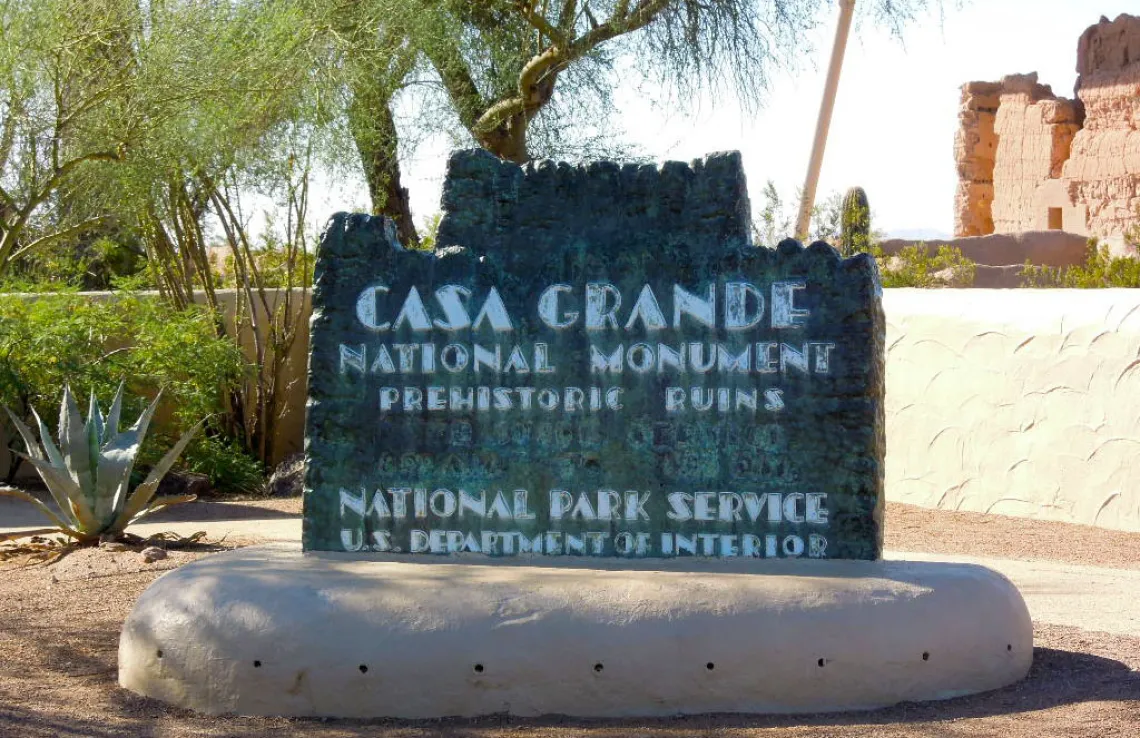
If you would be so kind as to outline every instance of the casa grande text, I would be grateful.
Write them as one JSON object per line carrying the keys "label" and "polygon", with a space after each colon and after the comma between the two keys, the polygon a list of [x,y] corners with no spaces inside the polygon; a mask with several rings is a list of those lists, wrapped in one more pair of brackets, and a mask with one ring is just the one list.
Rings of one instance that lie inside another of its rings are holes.
{"label": "casa grande text", "polygon": [[[496,286],[479,292],[458,284],[444,284],[425,297],[416,286],[397,296],[384,284],[373,284],[360,292],[354,309],[359,326],[380,338],[395,331],[414,338],[394,342],[340,343],[338,364],[341,375],[375,375],[418,379],[418,384],[393,384],[380,387],[378,398],[380,412],[481,412],[536,411],[573,413],[622,410],[628,377],[670,375],[683,381],[662,387],[661,401],[668,412],[781,411],[785,406],[782,388],[756,385],[766,377],[773,381],[791,374],[806,376],[831,374],[836,343],[799,338],[810,312],[796,306],[796,294],[807,287],[802,280],[773,282],[766,290],[747,281],[729,281],[691,290],[674,283],[668,290],[645,284],[634,294],[625,294],[610,282],[588,282],[577,289],[569,284],[553,284],[539,293],[532,314],[512,315]],[[568,331],[585,330],[590,344],[568,367],[557,354],[557,346]],[[577,378],[576,386],[549,387],[551,376],[536,385],[501,386],[566,371]],[[681,383],[709,374],[753,380],[728,386]],[[702,333],[724,336],[728,340],[693,340]],[[522,340],[511,340],[524,324],[530,328]],[[771,340],[773,330],[789,333],[785,340]],[[456,384],[463,374],[475,381]]]}

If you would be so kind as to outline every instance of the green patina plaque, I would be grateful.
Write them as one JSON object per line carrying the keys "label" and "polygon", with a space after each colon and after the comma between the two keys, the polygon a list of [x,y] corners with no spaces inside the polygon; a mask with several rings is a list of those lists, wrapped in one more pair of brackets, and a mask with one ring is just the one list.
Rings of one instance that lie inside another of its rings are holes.
{"label": "green patina plaque", "polygon": [[319,252],[311,331],[304,536],[306,550],[451,554],[652,557],[695,556],[878,558],[882,546],[884,323],[876,265],[866,254],[844,260],[827,244],[781,243],[775,250],[751,246],[747,194],[739,154],[714,155],[690,165],[540,164],[521,168],[478,151],[453,154],[443,195],[444,212],[434,253],[405,250],[384,218],[340,214],[331,218]]}

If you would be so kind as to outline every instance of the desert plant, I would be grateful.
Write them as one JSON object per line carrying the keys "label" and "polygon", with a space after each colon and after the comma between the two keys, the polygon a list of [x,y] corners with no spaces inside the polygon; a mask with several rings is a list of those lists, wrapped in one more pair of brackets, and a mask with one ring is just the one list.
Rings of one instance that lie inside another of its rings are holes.
{"label": "desert plant", "polygon": [[[781,197],[774,181],[768,179],[759,196],[760,208],[752,226],[753,243],[757,245],[773,248],[781,241],[792,236],[796,214],[793,203],[785,202]],[[840,235],[842,216],[842,195],[838,192],[834,192],[820,200],[813,206],[811,220],[811,230],[804,242],[824,241],[835,245]],[[796,192],[795,201],[800,200],[800,193]]]}
{"label": "desert plant", "polygon": [[845,256],[850,256],[856,253],[868,251],[871,245],[870,210],[866,192],[860,187],[853,187],[848,190],[843,199],[841,209],[840,251]]}
{"label": "desert plant", "polygon": [[1106,245],[1100,244],[1096,238],[1090,239],[1084,264],[1064,267],[1053,267],[1034,265],[1027,261],[1022,272],[1022,284],[1026,287],[1049,288],[1140,288],[1140,259],[1132,256],[1114,256]]}
{"label": "desert plant", "polygon": [[[182,455],[180,464],[211,475],[211,486],[219,492],[244,492],[255,486],[251,477],[257,466],[256,459],[236,459],[230,440],[233,436],[226,424],[229,395],[246,381],[251,369],[234,339],[218,335],[214,317],[203,306],[191,305],[180,311],[154,296],[121,292],[106,298],[75,294],[27,296],[0,294],[0,406],[7,406],[26,423],[36,427],[29,407],[59,403],[59,388],[67,385],[80,397],[92,390],[100,397],[113,395],[120,380],[126,378],[122,413],[136,418],[160,387],[171,413],[161,415],[147,436],[137,462],[148,466],[159,459],[167,448],[202,417],[210,418]],[[5,477],[0,463],[0,481],[11,485],[25,464],[16,456]],[[232,475],[215,476],[213,472],[237,468],[250,471],[235,485]],[[16,438],[17,431],[0,410],[0,425],[6,438]],[[224,454],[225,460],[212,459],[216,452]]]}
{"label": "desert plant", "polygon": [[32,409],[42,444],[37,444],[30,428],[11,411],[6,411],[25,442],[28,453],[22,457],[37,469],[56,506],[56,511],[23,490],[0,488],[0,494],[25,499],[37,507],[63,533],[82,543],[121,537],[127,526],[144,516],[164,507],[194,500],[192,495],[154,499],[159,482],[201,426],[200,422],[183,435],[151,470],[142,483],[130,491],[131,473],[142,442],[161,396],[161,392],[132,426],[120,432],[119,427],[123,393],[120,385],[107,416],[103,415],[92,391],[87,421],[83,420],[69,387],[65,388],[60,410],[58,447],[52,440],[50,430]]}
{"label": "desert plant", "polygon": [[918,288],[965,287],[974,284],[977,264],[964,256],[959,248],[943,244],[933,251],[922,242],[907,246],[894,255],[887,256],[879,245],[872,243],[868,251],[878,262],[882,286],[889,288],[901,287]]}

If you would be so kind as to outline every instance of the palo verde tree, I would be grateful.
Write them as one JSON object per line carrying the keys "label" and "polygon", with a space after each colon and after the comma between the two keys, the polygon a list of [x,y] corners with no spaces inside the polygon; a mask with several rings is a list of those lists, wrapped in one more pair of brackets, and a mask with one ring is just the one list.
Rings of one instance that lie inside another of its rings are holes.
{"label": "palo verde tree", "polygon": [[[129,158],[101,183],[108,206],[129,222],[145,247],[150,273],[163,296],[178,308],[200,300],[216,317],[218,331],[247,349],[252,367],[245,384],[230,397],[228,415],[217,420],[220,430],[266,464],[276,460],[274,425],[284,412],[285,387],[278,381],[299,329],[299,308],[311,279],[311,231],[308,220],[308,191],[314,162],[322,156],[339,125],[321,94],[329,55],[295,0],[248,0],[220,3],[203,0],[169,0],[148,5],[146,20],[148,45],[139,59],[140,76],[150,85],[177,79],[180,94],[137,142]],[[221,287],[235,288],[234,305],[227,310],[219,293]]]}
{"label": "palo verde tree", "polygon": [[[347,47],[350,55],[377,49],[386,60],[399,47],[405,58],[376,94],[354,98],[356,116],[369,120],[391,120],[392,95],[399,90],[442,91],[456,120],[473,142],[504,159],[521,163],[534,157],[566,153],[566,142],[578,140],[581,153],[614,154],[613,138],[584,136],[588,122],[606,121],[616,65],[620,63],[682,105],[703,92],[729,92],[749,110],[762,101],[772,70],[790,65],[804,50],[803,35],[820,21],[824,0],[339,0],[359,13],[363,22],[354,28],[357,45]],[[896,29],[914,16],[927,0],[872,0],[859,4],[863,15]],[[399,183],[398,162],[391,156],[364,168],[373,194]],[[405,218],[402,202],[374,201],[374,209],[398,219]],[[381,43],[358,42],[376,38],[386,39]],[[395,136],[393,125],[382,136]]]}
{"label": "palo verde tree", "polygon": [[[338,93],[324,39],[314,31],[297,0],[0,0],[0,277],[12,263],[54,244],[69,248],[78,235],[113,227],[144,250],[149,280],[177,310],[204,301],[221,335],[248,349],[252,366],[246,385],[231,396],[226,413],[213,417],[205,432],[234,438],[260,460],[273,460],[273,426],[282,411],[284,389],[276,381],[298,328],[296,308],[311,277],[311,224],[307,220],[309,175],[328,138],[343,134],[343,115],[322,113]],[[218,289],[237,287],[236,305],[225,310]],[[262,217],[267,210],[278,216],[267,225]]]}
{"label": "palo verde tree", "polygon": [[0,3],[0,277],[16,261],[59,240],[70,238],[105,221],[108,214],[69,206],[84,174],[121,162],[151,111],[147,111],[148,94],[137,86],[135,58],[129,43],[136,38],[140,20],[136,3],[131,0],[19,0]]}

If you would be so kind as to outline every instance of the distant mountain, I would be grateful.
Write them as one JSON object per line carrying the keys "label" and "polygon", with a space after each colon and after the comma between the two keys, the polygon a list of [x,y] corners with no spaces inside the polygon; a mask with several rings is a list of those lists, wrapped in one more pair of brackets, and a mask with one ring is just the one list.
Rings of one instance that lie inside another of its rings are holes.
{"label": "distant mountain", "polygon": [[906,229],[899,229],[888,232],[886,238],[891,239],[898,239],[915,240],[928,239],[947,240],[952,238],[952,234],[947,232],[936,229],[912,228]]}

